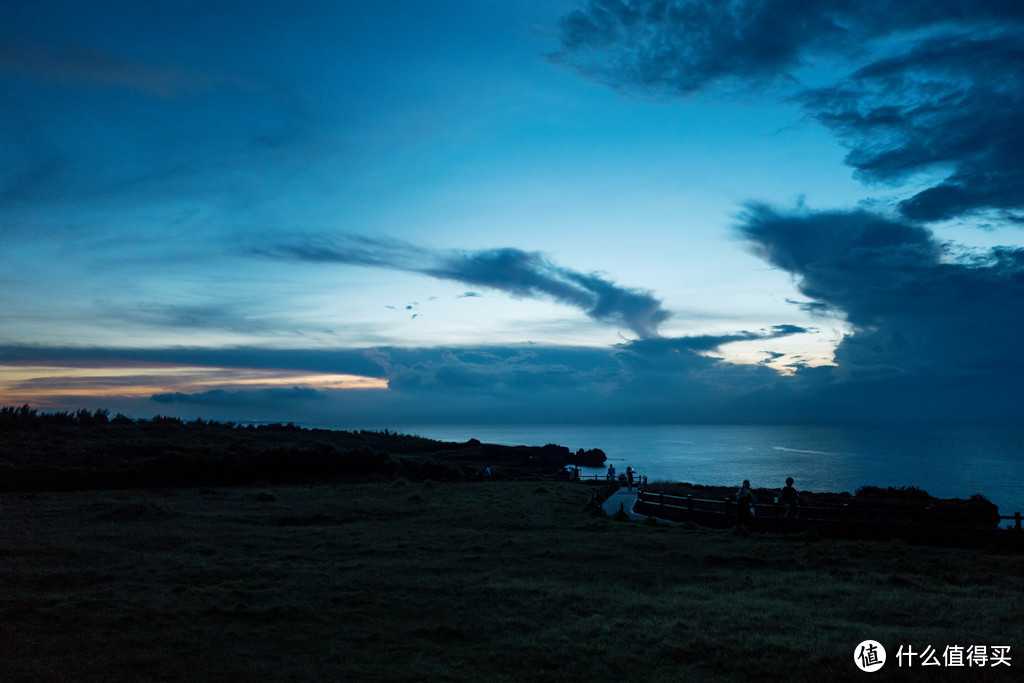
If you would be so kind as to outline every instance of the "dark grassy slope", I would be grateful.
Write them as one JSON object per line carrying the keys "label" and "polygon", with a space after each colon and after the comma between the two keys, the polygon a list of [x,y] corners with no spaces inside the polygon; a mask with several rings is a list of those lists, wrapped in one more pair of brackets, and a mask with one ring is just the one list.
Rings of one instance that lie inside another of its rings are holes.
{"label": "dark grassy slope", "polygon": [[[1017,680],[1024,655],[1024,555],[917,547],[897,543],[837,541],[655,526],[587,515],[588,486],[557,482],[417,483],[397,482],[296,486],[0,494],[0,677],[5,680],[106,681],[133,680],[584,680],[605,681],[750,680],[839,681],[864,679],[853,663],[853,648],[864,639],[877,639],[889,650],[890,662],[876,680]],[[1012,669],[895,669],[898,645],[927,646],[1010,645]]]}
{"label": "dark grassy slope", "polygon": [[240,426],[199,421],[184,423],[175,419],[156,418],[149,420],[108,419],[103,412],[37,416],[29,409],[5,409],[0,417],[0,490],[74,490],[192,486],[250,485],[256,483],[302,483],[395,478],[449,480],[479,479],[488,465],[497,479],[558,474],[568,462],[589,459],[600,464],[605,456],[598,450],[573,454],[565,446],[510,447],[477,442],[451,443],[387,432],[311,430],[289,425]]}

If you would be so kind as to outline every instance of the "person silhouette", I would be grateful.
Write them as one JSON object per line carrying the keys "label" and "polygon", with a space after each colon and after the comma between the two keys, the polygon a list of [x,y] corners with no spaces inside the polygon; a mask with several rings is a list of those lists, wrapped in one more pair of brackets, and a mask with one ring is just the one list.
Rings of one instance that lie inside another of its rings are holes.
{"label": "person silhouette", "polygon": [[799,517],[799,509],[800,505],[796,490],[793,486],[794,480],[791,476],[786,478],[786,486],[782,488],[780,500],[786,510],[784,516],[787,518],[795,518]]}
{"label": "person silhouette", "polygon": [[750,488],[750,484],[749,480],[744,480],[741,487],[737,492],[736,499],[738,506],[738,525],[744,526],[748,526],[752,520],[752,509],[756,502],[755,496]]}

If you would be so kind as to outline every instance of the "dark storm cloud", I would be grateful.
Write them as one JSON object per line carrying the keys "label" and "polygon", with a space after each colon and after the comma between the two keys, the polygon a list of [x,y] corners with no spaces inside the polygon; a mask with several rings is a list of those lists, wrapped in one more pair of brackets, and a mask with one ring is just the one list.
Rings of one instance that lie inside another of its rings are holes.
{"label": "dark storm cloud", "polygon": [[[605,348],[527,346],[460,348],[380,348],[376,357],[383,367],[396,401],[430,401],[432,397],[462,406],[460,412],[477,410],[474,401],[498,402],[504,412],[495,421],[547,420],[551,415],[571,415],[574,420],[589,422],[611,419],[617,421],[749,420],[748,397],[780,385],[778,372],[765,367],[729,364],[710,355],[723,345],[737,341],[766,340],[806,332],[804,328],[788,325],[757,332],[672,338],[640,339]],[[739,401],[740,414],[728,402]]]}
{"label": "dark storm cloud", "polygon": [[860,70],[834,87],[813,90],[801,96],[807,113],[835,132],[850,150],[845,160],[866,180],[899,181],[913,173],[946,167],[952,170],[943,181],[902,202],[899,207],[908,218],[929,221],[946,219],[985,209],[1016,211],[1018,219],[1024,204],[1024,168],[1020,165],[1019,150],[1024,149],[1024,129],[1019,125],[1024,108],[1024,38],[1017,33],[1004,35],[941,36],[922,41],[903,54],[880,60]]}
{"label": "dark storm cloud", "polygon": [[1024,333],[1024,321],[1018,313],[1024,297],[1024,249],[999,248],[958,261],[926,229],[866,212],[779,212],[763,205],[750,206],[739,229],[757,255],[795,276],[800,293],[833,310],[842,311],[855,330],[838,347],[835,358],[844,372],[895,374],[906,372],[926,372],[941,376],[967,373],[980,377],[1024,371],[1017,348]]}
{"label": "dark storm cloud", "polygon": [[866,41],[898,31],[907,31],[959,21],[973,25],[1024,21],[1024,6],[1014,0],[949,0],[932,3],[906,2],[902,0],[835,0],[820,2],[804,0],[733,0],[713,3],[705,0],[590,0],[583,9],[567,14],[561,21],[561,49],[549,57],[553,62],[569,66],[584,75],[623,90],[641,90],[660,95],[688,95],[725,81],[791,81],[794,71],[806,64],[810,55],[820,53],[859,53]]}
{"label": "dark storm cloud", "polygon": [[[593,423],[775,423],[780,424],[876,422],[1019,422],[1021,372],[1005,365],[965,372],[954,367],[943,373],[914,373],[912,369],[872,368],[861,362],[852,373],[840,368],[793,365],[793,376],[782,376],[764,364],[732,364],[713,357],[718,346],[735,341],[775,338],[803,330],[795,326],[780,326],[754,333],[671,339],[636,340],[609,348],[522,346],[453,348],[380,348],[342,351],[269,351],[258,349],[155,349],[140,351],[0,347],[1,365],[65,364],[94,367],[130,366],[142,360],[180,365],[281,368],[357,374],[387,378],[388,389],[285,389],[158,394],[149,399],[83,396],[52,396],[49,408],[105,407],[135,415],[150,415],[157,403],[160,411],[182,416],[236,421],[254,419],[324,425],[387,426],[422,424],[433,421],[498,424],[561,422]],[[1021,270],[1024,253],[1005,254],[987,268]],[[856,353],[847,341],[844,353]],[[879,342],[868,333],[864,342]],[[985,330],[974,330],[976,340]]]}
{"label": "dark storm cloud", "polygon": [[[927,224],[966,216],[980,222],[1012,224],[1024,221],[1024,172],[1018,159],[1024,140],[1020,119],[1024,113],[1024,3],[1005,0],[927,3],[886,0],[806,2],[771,0],[711,3],[698,0],[594,0],[562,21],[562,47],[551,60],[622,91],[674,97],[746,86],[799,104],[807,118],[826,126],[849,151],[846,161],[864,183],[928,183],[886,210],[780,212],[762,204],[749,204],[739,228],[755,255],[792,275],[805,301],[792,302],[809,312],[845,318],[853,328],[836,350],[834,367],[792,366],[795,374],[755,389],[745,380],[729,384],[736,399],[758,395],[798,421],[944,420],[1020,420],[1019,388],[1024,372],[1018,349],[1024,330],[1019,310],[1024,299],[1024,250],[1009,247],[970,252],[942,243]],[[701,360],[651,345],[662,353],[659,364],[683,356],[696,372]],[[813,88],[799,82],[815,66]],[[715,377],[731,377],[717,366]]]}
{"label": "dark storm cloud", "polygon": [[577,308],[595,320],[623,324],[643,338],[657,337],[657,327],[671,315],[649,291],[621,286],[596,273],[583,273],[559,266],[540,253],[507,248],[476,251],[430,250],[392,240],[351,237],[342,241],[315,237],[304,242],[257,248],[256,253],[271,257],[311,262],[334,263],[394,269],[506,292],[514,297],[529,298],[545,298]]}
{"label": "dark storm cloud", "polygon": [[865,277],[897,278],[903,271],[932,267],[938,264],[942,251],[930,231],[921,227],[902,223],[865,211],[846,211],[781,213],[764,204],[753,203],[747,206],[740,228],[741,234],[750,241],[752,251],[763,260],[805,279],[800,291],[824,303],[837,303],[831,293],[834,288],[845,287],[848,283],[844,276],[835,283],[830,279],[839,272],[860,272]]}
{"label": "dark storm cloud", "polygon": [[804,43],[843,39],[846,34],[833,20],[819,12],[794,11],[793,2],[748,2],[716,3],[696,1],[668,2],[661,0],[591,0],[585,9],[572,12],[561,20],[561,50],[549,56],[553,62],[571,67],[580,73],[621,90],[641,90],[655,94],[686,95],[722,81],[736,78],[774,80],[795,64]]}
{"label": "dark storm cloud", "polygon": [[724,422],[763,419],[793,420],[792,415],[784,416],[784,402],[765,400],[765,392],[779,384],[779,373],[763,366],[733,365],[705,355],[725,342],[776,337],[783,331],[769,331],[710,337],[636,340],[609,348],[523,346],[515,347],[435,348],[389,348],[377,350],[376,357],[390,380],[387,392],[366,393],[366,401],[350,398],[363,392],[337,392],[332,399],[344,404],[347,415],[365,415],[368,420],[385,414],[410,422],[435,419],[498,423],[566,421],[585,423]]}
{"label": "dark storm cloud", "polygon": [[[811,2],[796,0],[770,0],[711,3],[698,0],[592,0],[585,9],[568,14],[562,21],[562,49],[550,59],[617,89],[672,97],[725,86],[775,83],[802,105],[807,116],[832,130],[850,151],[846,160],[864,181],[900,182],[917,173],[940,174],[945,178],[899,204],[900,211],[911,220],[936,221],[988,211],[997,211],[997,219],[1024,222],[1024,175],[1017,152],[1024,147],[1021,118],[1024,113],[1024,41],[1024,4],[1013,0],[953,1],[926,3],[886,0]],[[820,60],[830,65],[844,62],[852,74],[828,86],[809,89],[798,84],[799,70]]]}

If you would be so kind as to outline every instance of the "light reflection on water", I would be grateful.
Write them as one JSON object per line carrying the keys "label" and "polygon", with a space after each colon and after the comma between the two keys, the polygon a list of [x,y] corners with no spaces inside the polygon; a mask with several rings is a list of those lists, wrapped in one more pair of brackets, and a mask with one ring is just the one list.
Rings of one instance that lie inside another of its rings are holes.
{"label": "light reflection on water", "polygon": [[[399,427],[396,431],[442,440],[460,442],[475,438],[487,443],[535,445],[554,443],[576,449],[601,448],[620,472],[629,464],[652,481],[684,481],[701,484],[737,486],[746,478],[756,487],[783,487],[786,476],[794,476],[798,490],[853,492],[860,486],[917,486],[936,496],[965,498],[978,492],[999,506],[1002,515],[1024,510],[1024,427],[871,427],[667,425],[412,425]],[[584,468],[584,474],[604,473],[604,468]]]}

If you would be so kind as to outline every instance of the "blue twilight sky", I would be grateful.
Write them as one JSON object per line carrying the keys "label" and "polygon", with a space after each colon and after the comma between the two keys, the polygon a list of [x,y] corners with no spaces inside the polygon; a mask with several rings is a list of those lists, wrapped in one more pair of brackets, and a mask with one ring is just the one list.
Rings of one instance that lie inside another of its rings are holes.
{"label": "blue twilight sky", "polygon": [[722,0],[489,0],[275,3],[12,0],[0,7],[0,403],[62,409],[105,407],[130,414],[378,425],[435,422],[733,422],[1024,421],[1024,368],[1018,351],[1024,298],[1024,5],[1017,0]]}

